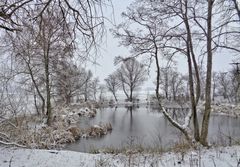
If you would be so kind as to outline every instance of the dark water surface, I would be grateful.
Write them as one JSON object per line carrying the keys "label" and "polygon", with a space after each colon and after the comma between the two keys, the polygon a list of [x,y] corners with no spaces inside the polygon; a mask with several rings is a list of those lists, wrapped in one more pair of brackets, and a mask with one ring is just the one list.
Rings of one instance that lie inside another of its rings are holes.
{"label": "dark water surface", "polygon": [[[155,110],[149,108],[143,107],[132,109],[122,107],[120,108],[105,108],[98,111],[95,118],[82,118],[80,122],[80,127],[85,127],[101,123],[111,123],[113,128],[112,132],[100,138],[94,138],[82,139],[72,144],[67,145],[65,149],[68,150],[84,152],[88,152],[94,149],[100,149],[105,147],[109,147],[120,148],[126,146],[130,146],[136,144],[140,144],[146,147],[159,147],[166,148],[171,146],[176,142],[180,140],[181,134],[176,128],[172,127],[162,113]],[[209,142],[224,143],[229,144],[229,142],[234,142],[234,140],[240,138],[240,118],[236,118],[227,116],[219,115],[212,115],[210,120],[209,129]],[[228,136],[232,136],[231,140]],[[176,112],[182,112],[181,110]]]}

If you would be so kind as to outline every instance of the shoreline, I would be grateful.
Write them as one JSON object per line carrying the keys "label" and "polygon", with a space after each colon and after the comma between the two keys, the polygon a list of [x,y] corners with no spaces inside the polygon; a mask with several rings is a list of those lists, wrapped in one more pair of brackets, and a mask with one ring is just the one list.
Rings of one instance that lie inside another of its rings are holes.
{"label": "shoreline", "polygon": [[63,167],[67,166],[74,167],[88,167],[113,166],[117,167],[132,166],[151,166],[155,167],[160,166],[164,167],[183,166],[202,166],[209,167],[216,166],[221,167],[232,166],[236,166],[240,165],[240,146],[222,147],[214,147],[209,149],[203,148],[199,148],[196,150],[191,149],[185,152],[168,152],[161,154],[139,154],[129,153],[128,155],[118,154],[93,154],[70,151],[60,150],[62,151],[52,150],[30,149],[26,149],[10,147],[4,147],[0,146],[0,167],[17,167],[21,166],[30,167],[34,166],[35,167]]}

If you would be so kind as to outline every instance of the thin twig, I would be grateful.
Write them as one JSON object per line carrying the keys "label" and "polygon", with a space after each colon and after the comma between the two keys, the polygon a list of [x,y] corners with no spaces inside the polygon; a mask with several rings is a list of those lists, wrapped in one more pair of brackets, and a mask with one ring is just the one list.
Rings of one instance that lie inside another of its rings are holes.
{"label": "thin twig", "polygon": [[12,156],[9,162],[9,167],[11,167],[11,163],[12,163],[13,156]]}

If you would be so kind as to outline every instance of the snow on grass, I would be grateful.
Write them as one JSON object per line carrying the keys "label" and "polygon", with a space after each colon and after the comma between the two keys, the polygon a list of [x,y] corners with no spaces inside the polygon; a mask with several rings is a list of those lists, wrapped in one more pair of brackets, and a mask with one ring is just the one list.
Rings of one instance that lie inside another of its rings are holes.
{"label": "snow on grass", "polygon": [[[113,129],[110,123],[103,124],[91,126],[87,128],[83,128],[79,127],[78,123],[81,117],[94,117],[96,114],[96,109],[85,106],[75,106],[65,107],[60,106],[53,110],[53,118],[51,126],[46,126],[46,119],[38,115],[25,115],[13,118],[9,120],[5,120],[1,122],[0,131],[0,144],[22,147],[33,148],[51,149],[62,148],[65,144],[77,141],[81,137],[97,137],[105,135]],[[9,122],[14,122],[10,124]]]}
{"label": "snow on grass", "polygon": [[90,167],[111,166],[120,167],[137,166],[156,167],[160,166],[165,167],[175,167],[173,166],[182,167],[216,167],[232,167],[230,166],[239,167],[240,165],[240,146],[236,146],[232,147],[221,147],[209,149],[194,150],[189,151],[183,155],[179,153],[172,153],[172,152],[161,154],[135,154],[125,155],[121,154],[117,155],[105,154],[93,154],[83,153],[68,151],[63,151],[27,149],[12,148],[0,147],[0,167],[18,167],[22,166],[27,167],[67,167],[65,166],[74,167]]}
{"label": "snow on grass", "polygon": [[[240,116],[240,105],[233,104],[229,103],[216,103],[211,105],[212,109],[212,114],[224,115],[237,117]],[[200,103],[198,106],[198,110],[201,112],[204,112],[204,103]]]}

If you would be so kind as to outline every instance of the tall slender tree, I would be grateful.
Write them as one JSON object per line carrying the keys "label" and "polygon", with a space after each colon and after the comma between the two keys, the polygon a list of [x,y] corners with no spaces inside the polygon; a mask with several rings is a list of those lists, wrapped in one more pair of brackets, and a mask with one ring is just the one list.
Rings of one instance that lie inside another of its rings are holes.
{"label": "tall slender tree", "polygon": [[[161,99],[159,93],[159,86],[156,87],[156,95],[159,100],[159,104],[168,120],[182,132],[184,133],[188,140],[194,140],[206,146],[207,144],[208,127],[211,109],[211,93],[212,67],[213,53],[219,48],[231,49],[237,51],[235,46],[229,46],[224,42],[230,36],[234,34],[237,35],[238,33],[234,28],[236,19],[231,15],[235,13],[226,13],[226,4],[219,0],[197,1],[178,0],[174,1],[148,1],[136,0],[123,15],[127,20],[122,24],[118,26],[114,34],[121,39],[120,44],[131,47],[131,49],[133,56],[144,55],[155,55],[155,59],[157,70],[157,86],[160,82],[160,65],[165,62],[160,59],[159,53],[164,57],[169,56],[172,58],[184,55],[186,57],[188,68],[189,90],[191,105],[191,111],[187,116],[183,125],[174,120],[161,104]],[[205,100],[206,100],[203,120],[201,123],[201,132],[200,134],[199,121],[197,114],[197,106],[201,93],[201,87],[205,89]],[[203,87],[199,70],[201,63],[196,60],[205,55],[206,69],[206,79]],[[193,136],[190,132],[189,124],[192,117],[194,127]],[[226,29],[227,26],[233,27],[233,30]],[[155,49],[155,54],[151,52],[154,47]],[[154,34],[155,38],[149,38]],[[129,25],[134,25],[133,28]],[[156,29],[153,27],[159,27]]]}

